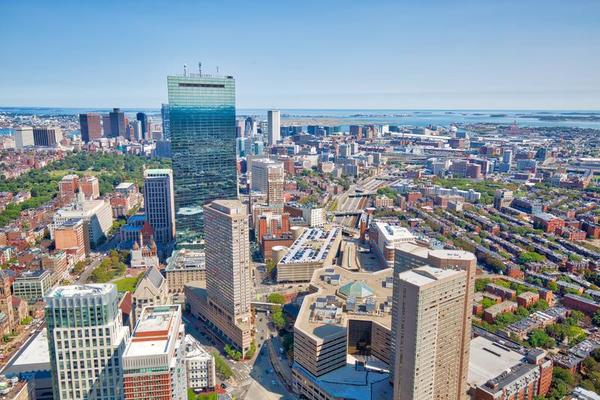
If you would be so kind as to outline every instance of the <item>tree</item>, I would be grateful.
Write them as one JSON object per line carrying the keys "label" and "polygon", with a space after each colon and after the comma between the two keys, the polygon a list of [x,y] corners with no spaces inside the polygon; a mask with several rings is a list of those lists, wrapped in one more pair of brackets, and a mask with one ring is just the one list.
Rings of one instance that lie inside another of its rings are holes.
{"label": "tree", "polygon": [[530,251],[524,252],[519,256],[519,262],[522,264],[526,264],[532,262],[542,262],[546,259],[545,258],[544,256],[535,252]]}
{"label": "tree", "polygon": [[216,352],[215,352],[211,355],[213,355],[215,362],[215,368],[217,373],[221,378],[225,380],[230,378],[233,374],[232,370],[231,369],[225,360]]}
{"label": "tree", "polygon": [[227,356],[232,359],[236,361],[240,361],[242,357],[242,353],[231,346],[232,345],[227,344],[224,346],[224,350]]}
{"label": "tree", "polygon": [[252,359],[256,351],[256,344],[254,340],[251,343],[249,348],[247,352],[246,351],[245,359]]}
{"label": "tree", "polygon": [[276,265],[275,261],[271,259],[267,259],[265,263],[267,265],[265,265],[267,273],[270,276],[272,276],[274,269],[275,271]]}
{"label": "tree", "polygon": [[282,294],[278,293],[272,293],[268,295],[267,301],[270,303],[274,303],[279,304],[281,305],[285,303],[285,298]]}
{"label": "tree", "polygon": [[284,328],[286,324],[285,318],[283,314],[283,311],[281,307],[278,307],[272,312],[271,317],[272,321],[276,328],[279,330]]}
{"label": "tree", "polygon": [[487,284],[491,282],[491,279],[487,278],[483,278],[479,279],[476,279],[475,284],[475,291],[480,292],[484,290]]}
{"label": "tree", "polygon": [[556,343],[554,339],[549,336],[546,332],[540,329],[535,329],[530,333],[528,341],[531,346],[536,347],[551,348],[555,347]]}
{"label": "tree", "polygon": [[547,285],[547,288],[553,292],[558,292],[559,290],[558,284],[554,281],[549,281]]}
{"label": "tree", "polygon": [[592,318],[592,324],[594,324],[596,326],[600,326],[600,309],[599,311],[598,309]]}

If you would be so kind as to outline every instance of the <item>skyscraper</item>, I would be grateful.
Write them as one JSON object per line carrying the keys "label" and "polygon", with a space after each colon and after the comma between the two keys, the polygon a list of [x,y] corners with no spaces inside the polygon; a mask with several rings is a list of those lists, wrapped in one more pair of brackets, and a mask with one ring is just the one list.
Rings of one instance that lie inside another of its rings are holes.
{"label": "skyscraper", "polygon": [[169,105],[167,104],[162,104],[161,107],[161,113],[162,127],[163,139],[170,139],[171,135],[170,134],[170,124],[169,109]]}
{"label": "skyscraper", "polygon": [[184,332],[180,305],[166,305],[164,306],[149,306],[144,308],[123,355],[123,364],[124,400],[130,400],[159,399],[164,400],[186,400],[187,396]]}
{"label": "skyscraper", "polygon": [[115,108],[109,113],[110,125],[110,137],[126,137],[126,127],[127,125],[125,121],[125,117],[124,113],[119,108]]}
{"label": "skyscraper", "polygon": [[137,112],[136,117],[137,121],[140,121],[141,125],[141,129],[142,137],[140,137],[148,141],[149,135],[149,123],[148,118],[146,114],[142,112]]}
{"label": "skyscraper", "polygon": [[154,238],[157,244],[167,244],[174,240],[176,231],[175,218],[173,178],[172,169],[146,169],[144,172],[144,206],[146,219],[154,230]]}
{"label": "skyscraper", "polygon": [[272,146],[277,143],[280,139],[280,111],[276,110],[269,110],[267,115],[268,125],[268,144]]}
{"label": "skyscraper", "polygon": [[[464,293],[463,305],[464,309],[460,336],[462,344],[461,353],[457,360],[462,376],[458,381],[459,387],[458,392],[464,394],[467,390],[467,380],[470,348],[472,317],[471,309],[473,302],[477,259],[473,253],[459,250],[432,250],[414,243],[402,243],[396,245],[394,261],[394,287],[400,274],[411,269],[423,266],[431,266],[435,268],[466,271],[466,289]],[[392,313],[392,343],[398,336],[396,329],[399,325],[399,318],[398,314],[400,299],[396,298],[397,292],[394,292],[394,305]],[[396,347],[392,347],[393,354]]]}
{"label": "skyscraper", "polygon": [[50,360],[53,384],[53,399],[58,400],[116,400],[123,399],[123,380],[121,359],[129,334],[129,329],[123,325],[121,312],[118,305],[118,296],[115,284],[89,284],[85,285],[62,286],[54,289],[45,297]]}
{"label": "skyscraper", "polygon": [[254,138],[256,135],[257,131],[257,127],[256,123],[253,119],[252,117],[247,117],[245,121],[245,137],[250,138]]}
{"label": "skyscraper", "polygon": [[103,136],[108,138],[113,137],[111,127],[110,115],[106,114],[108,115],[102,115],[103,135]]}
{"label": "skyscraper", "polygon": [[216,200],[204,207],[206,228],[207,234],[205,238],[206,246],[206,292],[209,305],[207,319],[220,332],[226,336],[226,340],[230,342],[244,354],[248,350],[252,339],[251,312],[250,306],[253,294],[253,287],[251,275],[248,216],[246,207],[238,200]]}
{"label": "skyscraper", "polygon": [[232,76],[212,76],[186,73],[182,76],[171,76],[167,77],[169,101],[169,115],[175,191],[175,199],[177,226],[177,244],[182,247],[197,245],[202,237],[203,229],[202,206],[216,199],[236,199],[238,195],[236,157],[235,90],[235,82]]}
{"label": "skyscraper", "polygon": [[461,367],[462,349],[462,332],[465,309],[464,301],[467,288],[467,277],[465,271],[435,268],[430,266],[423,266],[399,274],[393,288],[395,298],[399,300],[396,306],[398,315],[395,342],[394,377],[393,382],[395,399],[464,399],[466,395]]}
{"label": "skyscraper", "polygon": [[80,126],[81,137],[83,142],[86,143],[102,137],[102,118],[99,114],[91,113],[86,113],[82,114],[79,114]]}

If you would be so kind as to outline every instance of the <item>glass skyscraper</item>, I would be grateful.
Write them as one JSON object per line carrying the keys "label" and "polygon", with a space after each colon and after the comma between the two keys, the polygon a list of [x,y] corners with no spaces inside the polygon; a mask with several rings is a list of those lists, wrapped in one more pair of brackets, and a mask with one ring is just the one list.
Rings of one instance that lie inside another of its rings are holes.
{"label": "glass skyscraper", "polygon": [[177,247],[195,247],[203,236],[203,211],[202,206],[216,199],[237,199],[238,193],[236,158],[235,82],[232,76],[215,76],[195,74],[186,74],[182,76],[171,76],[167,77],[168,89],[170,134],[171,138],[172,164],[174,177],[177,237]]}

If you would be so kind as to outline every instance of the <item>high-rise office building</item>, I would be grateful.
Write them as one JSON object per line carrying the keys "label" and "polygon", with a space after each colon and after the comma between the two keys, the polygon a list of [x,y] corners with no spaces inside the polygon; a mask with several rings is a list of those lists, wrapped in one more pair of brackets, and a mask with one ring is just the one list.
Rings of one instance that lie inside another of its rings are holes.
{"label": "high-rise office building", "polygon": [[84,143],[87,143],[94,140],[102,137],[102,118],[99,114],[93,113],[84,113],[79,115],[81,138]]}
{"label": "high-rise office building", "polygon": [[141,138],[147,140],[149,139],[150,135],[150,131],[149,122],[148,118],[146,114],[142,112],[138,112],[136,115],[136,120],[141,122],[141,131],[142,135]]}
{"label": "high-rise office building", "polygon": [[[459,250],[432,250],[414,243],[402,243],[396,245],[394,260],[394,286],[400,273],[423,266],[431,266],[435,268],[466,271],[466,289],[464,293],[463,307],[464,307],[462,326],[460,334],[462,344],[461,355],[457,360],[459,364],[462,375],[458,382],[460,393],[466,393],[467,389],[466,384],[468,372],[469,355],[471,335],[472,315],[471,309],[473,301],[477,259],[473,253]],[[398,336],[396,329],[399,324],[398,308],[399,300],[394,296],[394,308],[392,312],[392,343]],[[391,347],[393,353],[396,347]]]}
{"label": "high-rise office building", "polygon": [[103,135],[103,136],[108,138],[113,137],[111,126],[110,115],[106,114],[108,115],[102,115]]}
{"label": "high-rise office building", "polygon": [[154,238],[157,244],[167,244],[174,240],[176,231],[175,218],[173,179],[173,174],[171,169],[146,169],[144,172],[144,206],[146,219],[152,227],[154,231]]}
{"label": "high-rise office building", "polygon": [[256,160],[252,160],[251,167],[251,179],[252,189],[267,194],[267,203],[271,206],[278,206],[282,207],[284,202],[283,196],[284,180],[285,175],[283,163],[278,161],[274,161],[269,159],[260,159]]}
{"label": "high-rise office building", "polygon": [[186,368],[185,359],[185,345],[184,341],[185,333],[180,305],[167,305],[165,306],[150,306],[144,308],[123,355],[124,400],[143,400],[150,399],[173,400],[187,400]]}
{"label": "high-rise office building", "polygon": [[256,121],[254,121],[252,117],[247,117],[245,121],[245,137],[249,138],[253,138],[256,136],[257,132],[257,128]]}
{"label": "high-rise office building", "polygon": [[206,276],[206,290],[209,307],[209,314],[205,317],[214,326],[236,347],[244,354],[249,348],[252,338],[251,311],[250,307],[253,296],[253,287],[251,275],[248,216],[246,207],[238,200],[216,200],[204,207],[206,229],[208,233],[205,238]]}
{"label": "high-rise office building", "polygon": [[29,127],[16,127],[15,130],[15,147],[19,150],[30,146],[34,146],[33,128]]}
{"label": "high-rise office building", "polygon": [[465,308],[465,293],[467,289],[467,275],[464,271],[436,268],[429,266],[423,266],[399,274],[393,288],[398,315],[395,342],[394,377],[393,382],[395,399],[462,399],[466,397],[466,392],[462,392],[466,385],[461,368],[462,350],[463,346],[462,333]]}
{"label": "high-rise office building", "polygon": [[169,76],[167,80],[168,86],[171,145],[175,191],[175,199],[177,226],[177,246],[193,246],[198,244],[203,234],[202,206],[216,199],[236,199],[238,195],[236,158],[235,91],[235,82],[232,76],[212,76],[186,73],[182,76]]}
{"label": "high-rise office building", "polygon": [[[126,120],[124,113],[119,108],[115,108],[109,113],[110,127],[110,137],[126,137],[126,129],[127,125],[125,120]],[[105,131],[105,136],[109,137],[106,133]]]}
{"label": "high-rise office building", "polygon": [[161,107],[161,111],[162,129],[163,139],[170,139],[171,135],[170,134],[170,124],[169,109],[169,105],[167,104],[162,104]]}
{"label": "high-rise office building", "polygon": [[123,325],[121,311],[118,305],[119,300],[115,284],[90,284],[58,287],[49,292],[45,298],[50,360],[55,400],[108,400],[123,399],[123,379],[121,358],[129,335],[129,329]]}
{"label": "high-rise office building", "polygon": [[63,138],[62,132],[60,128],[51,128],[44,127],[40,128],[34,128],[33,133],[34,145],[37,146],[51,147],[55,147],[59,145]]}
{"label": "high-rise office building", "polygon": [[268,144],[272,146],[277,143],[280,139],[280,111],[276,110],[269,110],[267,114],[268,128]]}

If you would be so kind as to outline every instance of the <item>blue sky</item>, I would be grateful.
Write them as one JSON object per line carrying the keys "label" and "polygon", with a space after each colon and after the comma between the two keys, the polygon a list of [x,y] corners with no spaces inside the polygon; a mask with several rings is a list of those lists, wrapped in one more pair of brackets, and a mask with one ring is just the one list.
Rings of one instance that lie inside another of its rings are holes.
{"label": "blue sky", "polygon": [[0,1],[0,106],[157,107],[166,100],[166,74],[180,73],[185,62],[193,68],[202,60],[205,72],[214,72],[216,67],[236,78],[238,107],[319,108],[472,108],[533,109],[600,109],[600,0],[541,1],[525,0],[429,1],[284,1]]}

